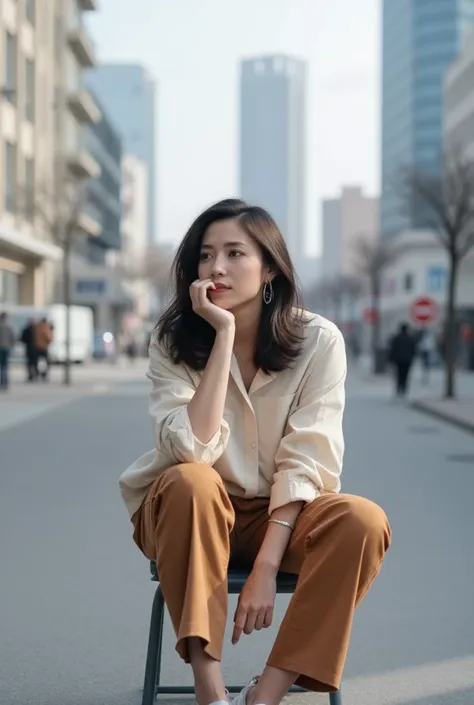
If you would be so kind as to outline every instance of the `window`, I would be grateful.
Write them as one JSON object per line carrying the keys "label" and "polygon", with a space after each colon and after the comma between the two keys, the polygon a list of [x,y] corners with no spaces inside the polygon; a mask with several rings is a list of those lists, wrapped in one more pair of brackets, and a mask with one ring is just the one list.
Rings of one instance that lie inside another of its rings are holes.
{"label": "window", "polygon": [[35,64],[34,60],[26,59],[25,66],[25,118],[34,124],[35,118],[35,107],[36,87]]}
{"label": "window", "polygon": [[35,164],[33,158],[26,158],[25,163],[25,203],[26,211],[25,215],[28,220],[32,220],[34,218],[35,208]]}
{"label": "window", "polygon": [[20,275],[14,272],[0,269],[0,303],[19,304],[20,300]]}
{"label": "window", "polygon": [[5,151],[5,172],[4,176],[5,186],[5,208],[9,213],[14,213],[16,209],[17,170],[16,165],[17,152],[16,145],[6,142],[4,147]]}
{"label": "window", "polygon": [[6,86],[5,84],[7,98],[11,103],[16,104],[17,72],[17,43],[16,36],[7,31],[6,36],[5,74]]}
{"label": "window", "polygon": [[26,16],[30,23],[34,25],[36,20],[36,0],[26,0]]}
{"label": "window", "polygon": [[412,273],[406,273],[404,277],[404,290],[408,292],[408,291],[412,291],[414,287],[414,277]]}

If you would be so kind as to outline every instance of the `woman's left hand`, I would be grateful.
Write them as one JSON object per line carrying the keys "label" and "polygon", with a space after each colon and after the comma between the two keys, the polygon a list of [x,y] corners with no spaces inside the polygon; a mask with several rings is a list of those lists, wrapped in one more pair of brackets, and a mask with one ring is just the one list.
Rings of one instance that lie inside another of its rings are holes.
{"label": "woman's left hand", "polygon": [[276,575],[273,571],[262,568],[258,568],[254,566],[240,594],[236,611],[234,617],[234,628],[232,636],[232,643],[236,644],[243,633],[251,634],[254,629],[259,630],[270,626],[273,618],[273,611],[276,593]]}

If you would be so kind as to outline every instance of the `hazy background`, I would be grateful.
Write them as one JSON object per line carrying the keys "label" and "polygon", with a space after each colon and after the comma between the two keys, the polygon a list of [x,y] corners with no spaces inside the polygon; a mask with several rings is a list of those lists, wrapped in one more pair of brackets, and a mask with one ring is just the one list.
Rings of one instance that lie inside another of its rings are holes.
{"label": "hazy background", "polygon": [[379,190],[379,0],[334,0],[331,4],[317,0],[241,0],[237,2],[222,0],[101,0],[99,13],[90,13],[89,23],[98,48],[99,61],[140,62],[149,68],[158,82],[158,232],[161,240],[178,240],[201,207],[220,197],[236,194],[238,179],[238,71],[240,58],[278,52],[294,55],[309,62],[308,109],[308,163],[306,231],[309,252],[320,253],[320,200],[336,192],[343,184],[360,183],[371,193]]}

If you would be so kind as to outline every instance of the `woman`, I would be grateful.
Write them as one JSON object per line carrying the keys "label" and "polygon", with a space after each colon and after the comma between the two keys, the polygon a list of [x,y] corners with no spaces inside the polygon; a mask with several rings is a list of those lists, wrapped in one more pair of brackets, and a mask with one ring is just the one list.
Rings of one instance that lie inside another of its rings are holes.
{"label": "woman", "polygon": [[346,361],[343,337],[333,323],[298,308],[294,271],[282,236],[268,212],[235,199],[215,204],[198,217],[183,240],[175,258],[176,296],[160,319],[150,350],[151,412],[154,422],[156,449],[139,459],[120,479],[122,493],[134,525],[134,539],[147,558],[156,561],[162,588],[177,637],[177,652],[192,666],[198,705],[228,703],[220,665],[227,606],[227,572],[229,561],[251,568],[234,617],[233,644],[244,634],[271,626],[278,569],[301,575],[264,671],[233,701],[239,705],[277,705],[294,682],[315,691],[333,691],[339,686],[348,644],[354,608],[368,589],[378,571],[390,542],[390,530],[384,511],[366,499],[339,494],[343,451],[342,426]]}

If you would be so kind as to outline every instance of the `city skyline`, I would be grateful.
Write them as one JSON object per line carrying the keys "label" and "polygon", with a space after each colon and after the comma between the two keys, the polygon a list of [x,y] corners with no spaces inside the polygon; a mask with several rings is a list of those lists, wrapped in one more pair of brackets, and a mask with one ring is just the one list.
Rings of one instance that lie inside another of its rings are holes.
{"label": "city skyline", "polygon": [[[239,135],[238,74],[240,61],[259,54],[282,53],[300,57],[309,63],[307,130],[306,242],[311,241],[310,252],[320,251],[320,200],[338,192],[342,185],[360,184],[369,194],[378,191],[379,107],[378,93],[379,35],[379,4],[377,0],[362,0],[356,7],[346,0],[340,0],[331,7],[314,7],[310,0],[296,0],[290,7],[283,1],[250,6],[250,0],[243,0],[238,10],[216,0],[206,0],[197,6],[182,2],[171,5],[143,0],[140,14],[124,0],[103,0],[100,11],[89,20],[96,41],[100,61],[139,62],[151,71],[158,83],[158,227],[160,239],[179,240],[199,210],[215,199],[237,194],[238,188],[238,149]],[[189,17],[186,23],[181,20],[184,9]],[[356,22],[361,29],[352,31]]]}
{"label": "city skyline", "polygon": [[[94,92],[101,97],[108,114],[116,125],[122,137],[123,154],[130,154],[136,156],[146,165],[148,182],[150,193],[156,193],[156,163],[157,159],[156,140],[158,114],[156,102],[156,81],[147,69],[135,63],[122,62],[110,64],[100,64],[89,71],[87,75],[87,82]],[[157,197],[149,200],[147,217],[148,221],[148,239],[149,245],[159,240],[159,233],[156,223]]]}
{"label": "city skyline", "polygon": [[266,208],[273,216],[282,230],[289,250],[295,263],[300,263],[304,254],[304,212],[306,189],[306,136],[307,64],[300,59],[279,54],[255,57],[241,62],[240,87],[239,166],[239,180],[238,195],[248,202]]}

